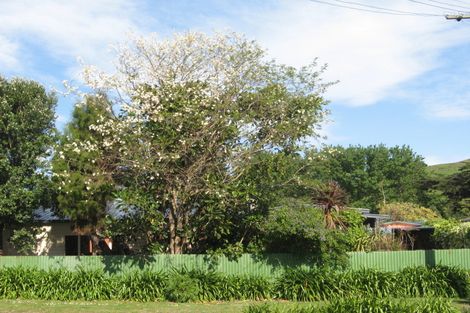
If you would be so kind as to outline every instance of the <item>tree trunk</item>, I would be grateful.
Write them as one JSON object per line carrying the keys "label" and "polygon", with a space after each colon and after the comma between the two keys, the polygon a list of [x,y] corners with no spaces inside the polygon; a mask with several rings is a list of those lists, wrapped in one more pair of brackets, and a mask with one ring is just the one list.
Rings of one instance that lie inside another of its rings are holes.
{"label": "tree trunk", "polygon": [[178,202],[178,195],[176,191],[171,191],[172,197],[170,208],[169,217],[168,221],[169,221],[170,245],[170,254],[183,254],[183,246],[184,242],[180,235],[183,230],[183,219],[180,210]]}

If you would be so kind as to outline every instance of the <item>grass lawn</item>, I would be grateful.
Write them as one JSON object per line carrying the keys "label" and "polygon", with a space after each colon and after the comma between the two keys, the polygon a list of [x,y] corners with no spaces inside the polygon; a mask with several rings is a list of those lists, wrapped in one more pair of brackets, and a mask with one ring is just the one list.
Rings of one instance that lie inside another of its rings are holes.
{"label": "grass lawn", "polygon": [[[94,312],[98,313],[109,312],[123,312],[130,313],[137,312],[168,313],[172,312],[191,313],[240,313],[251,304],[263,302],[245,301],[240,301],[213,303],[183,303],[161,302],[144,302],[104,301],[69,301],[65,302],[61,301],[29,300],[0,300],[0,312],[27,312],[44,313],[55,312],[62,313]],[[294,303],[284,302],[280,302],[280,304],[294,305]]]}
{"label": "grass lawn", "polygon": [[[121,312],[132,313],[137,312],[168,313],[172,312],[185,313],[240,313],[251,304],[263,302],[245,301],[224,302],[216,303],[182,303],[160,302],[149,302],[145,303],[137,302],[111,301],[70,301],[66,302],[58,301],[32,300],[0,300],[0,312],[23,313],[27,312],[42,313],[47,313],[51,312],[64,313],[94,312],[98,313],[111,312]],[[470,312],[470,302],[463,300],[458,300],[455,304],[464,312]],[[296,305],[292,302],[275,302],[279,305]]]}

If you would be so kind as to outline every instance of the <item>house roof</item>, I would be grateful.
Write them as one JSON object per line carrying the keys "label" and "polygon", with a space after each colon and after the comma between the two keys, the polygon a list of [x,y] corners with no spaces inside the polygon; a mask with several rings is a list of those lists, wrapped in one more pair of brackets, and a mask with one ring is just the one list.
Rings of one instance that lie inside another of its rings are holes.
{"label": "house roof", "polygon": [[70,218],[66,217],[61,217],[54,212],[53,212],[51,208],[41,208],[43,207],[36,209],[33,213],[33,217],[35,221],[45,222],[52,221],[70,221]]}
{"label": "house roof", "polygon": [[381,220],[390,220],[391,218],[392,217],[388,214],[382,214],[372,213],[371,214],[370,209],[362,208],[355,208],[363,217],[372,219]]}
{"label": "house roof", "polygon": [[363,213],[362,215],[366,218],[370,218],[380,220],[390,220],[391,218],[391,216],[387,214],[383,214],[367,213]]}
{"label": "house roof", "polygon": [[381,227],[387,229],[408,230],[416,230],[429,229],[433,229],[433,227],[425,225],[423,225],[423,223],[416,222],[400,221],[392,221],[390,222],[383,223],[382,222]]}
{"label": "house roof", "polygon": [[[116,219],[122,219],[131,216],[136,213],[137,209],[131,206],[125,206],[120,204],[119,201],[109,201],[106,207],[106,214]],[[53,221],[60,222],[67,222],[72,220],[68,217],[59,215],[50,208],[45,208],[41,207],[33,211],[33,220],[40,222],[49,222]]]}

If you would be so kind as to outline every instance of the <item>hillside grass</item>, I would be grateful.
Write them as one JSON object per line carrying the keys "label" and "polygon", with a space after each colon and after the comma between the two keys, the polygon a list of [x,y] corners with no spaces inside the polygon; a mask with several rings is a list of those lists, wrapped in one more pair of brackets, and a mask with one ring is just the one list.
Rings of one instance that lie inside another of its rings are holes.
{"label": "hillside grass", "polygon": [[454,174],[458,172],[460,168],[464,166],[465,164],[470,163],[470,159],[462,161],[452,163],[438,164],[430,166],[427,167],[427,172],[430,177],[431,178],[439,180],[445,178]]}

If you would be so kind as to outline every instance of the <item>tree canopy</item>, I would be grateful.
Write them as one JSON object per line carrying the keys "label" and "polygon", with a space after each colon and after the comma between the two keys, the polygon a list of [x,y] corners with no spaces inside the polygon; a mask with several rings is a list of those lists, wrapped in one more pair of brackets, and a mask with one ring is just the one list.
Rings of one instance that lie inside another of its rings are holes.
{"label": "tree canopy", "polygon": [[408,146],[387,147],[383,145],[374,145],[366,147],[358,146],[343,147],[339,146],[327,147],[319,151],[312,150],[308,156],[312,161],[308,176],[323,181],[334,180],[349,194],[350,206],[377,209],[381,204],[398,201],[403,202],[419,202],[421,191],[421,184],[425,177],[425,164],[422,157],[418,155]]}
{"label": "tree canopy", "polygon": [[[77,148],[87,151],[104,150],[101,161],[113,172],[105,174],[113,176],[122,187],[129,186],[138,193],[142,189],[154,199],[155,209],[164,221],[170,253],[183,253],[196,247],[207,237],[203,230],[210,225],[211,219],[217,219],[235,207],[239,210],[252,211],[256,205],[249,193],[238,192],[239,181],[257,154],[268,151],[281,151],[287,153],[297,151],[302,140],[317,135],[316,129],[326,113],[323,92],[328,85],[323,83],[320,76],[324,68],[314,64],[298,69],[266,61],[265,51],[255,43],[235,34],[207,36],[199,33],[188,33],[166,40],[157,40],[153,38],[139,38],[120,49],[116,71],[110,74],[97,71],[92,67],[84,68],[84,78],[88,86],[96,92],[96,97],[106,93],[109,99],[108,112],[118,109],[115,115],[103,116],[89,128],[99,133],[102,139],[98,142],[85,140],[77,144]],[[107,153],[112,150],[120,153]]]}
{"label": "tree canopy", "polygon": [[51,149],[55,139],[55,129],[54,124],[56,99],[53,94],[47,93],[44,87],[35,82],[19,79],[6,80],[0,77],[0,223],[11,226],[14,230],[10,239],[21,251],[33,238],[32,233],[23,229],[32,225],[33,211],[51,200],[47,198],[50,193],[48,192],[49,180],[47,176],[48,168],[47,159],[50,155]]}
{"label": "tree canopy", "polygon": [[72,116],[72,120],[67,124],[56,148],[52,164],[56,186],[58,213],[72,219],[76,224],[77,229],[86,226],[98,226],[106,213],[106,206],[113,190],[111,178],[107,175],[108,171],[103,168],[104,164],[100,162],[103,151],[99,149],[87,150],[78,148],[80,143],[85,142],[95,144],[101,139],[101,135],[96,131],[90,130],[90,126],[95,124],[99,119],[107,115],[106,98],[87,97],[84,103],[75,107]]}

